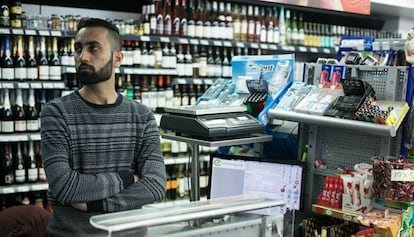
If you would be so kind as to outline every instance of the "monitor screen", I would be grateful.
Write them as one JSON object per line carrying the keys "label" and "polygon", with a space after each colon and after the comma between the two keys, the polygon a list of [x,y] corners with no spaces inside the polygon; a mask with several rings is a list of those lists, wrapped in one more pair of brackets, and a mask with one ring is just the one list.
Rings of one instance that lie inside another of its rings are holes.
{"label": "monitor screen", "polygon": [[283,161],[230,155],[218,154],[210,154],[210,160],[209,191],[208,198],[211,199],[236,195],[255,193],[261,194],[269,198],[280,199],[284,199],[286,206],[278,210],[284,214],[287,208],[297,210],[301,209],[301,204],[303,173],[304,166],[300,162],[290,161]]}

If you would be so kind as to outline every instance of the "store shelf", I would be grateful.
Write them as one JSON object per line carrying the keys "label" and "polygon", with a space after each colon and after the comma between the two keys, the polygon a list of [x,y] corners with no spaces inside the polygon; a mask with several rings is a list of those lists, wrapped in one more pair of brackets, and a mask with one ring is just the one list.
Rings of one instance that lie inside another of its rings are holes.
{"label": "store shelf", "polygon": [[48,190],[48,183],[31,183],[29,184],[22,184],[6,186],[0,186],[0,194],[4,194],[19,193],[34,191],[43,191]]}
{"label": "store shelf", "polygon": [[321,205],[313,204],[312,207],[312,212],[328,216],[335,218],[344,220],[352,222],[359,224],[366,224],[364,220],[364,215],[345,211],[338,209],[327,207]]}
{"label": "store shelf", "polygon": [[28,141],[33,140],[33,141],[42,139],[40,137],[40,133],[24,133],[18,134],[15,133],[11,134],[0,134],[0,142],[15,142]]}
{"label": "store shelf", "polygon": [[0,82],[0,88],[3,89],[18,89],[16,88],[25,89],[64,89],[66,84],[62,81],[44,81],[34,80],[32,81],[16,81],[4,82]]}
{"label": "store shelf", "polygon": [[395,137],[398,129],[402,122],[409,109],[407,103],[403,102],[394,102],[394,108],[398,113],[397,120],[391,125],[386,125],[367,122],[355,120],[351,120],[332,117],[317,115],[308,114],[295,112],[291,111],[284,111],[280,110],[270,109],[268,113],[269,118],[293,121],[309,124],[339,128],[350,129],[355,130],[366,133],[371,134]]}

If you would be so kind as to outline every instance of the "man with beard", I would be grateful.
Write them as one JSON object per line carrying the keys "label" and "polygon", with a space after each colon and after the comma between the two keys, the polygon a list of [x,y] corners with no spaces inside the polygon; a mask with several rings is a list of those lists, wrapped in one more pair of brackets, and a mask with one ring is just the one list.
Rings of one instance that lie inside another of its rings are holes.
{"label": "man with beard", "polygon": [[121,65],[123,57],[118,29],[107,21],[95,18],[86,18],[79,22],[75,40],[75,61],[77,76],[81,83],[81,88],[67,95],[48,102],[41,110],[41,128],[42,160],[49,185],[48,199],[53,208],[53,212],[48,224],[48,231],[53,236],[99,236],[108,234],[89,225],[89,217],[98,214],[140,208],[144,205],[162,199],[165,195],[166,174],[162,154],[160,150],[159,131],[153,115],[145,106],[125,97],[115,90],[115,68]]}

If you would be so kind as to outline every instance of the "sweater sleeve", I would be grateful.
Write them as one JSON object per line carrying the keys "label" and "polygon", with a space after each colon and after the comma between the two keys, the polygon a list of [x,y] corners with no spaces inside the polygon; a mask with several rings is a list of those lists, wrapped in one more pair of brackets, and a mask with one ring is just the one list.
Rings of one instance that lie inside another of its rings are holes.
{"label": "sweater sleeve", "polygon": [[102,200],[102,203],[99,201],[88,203],[88,211],[95,211],[112,212],[140,208],[146,204],[152,203],[165,197],[166,189],[166,173],[165,166],[160,147],[159,131],[155,120],[151,112],[147,112],[148,120],[142,139],[142,142],[138,151],[134,166],[137,167],[135,171],[139,176],[139,181],[131,185],[126,189],[108,198]]}
{"label": "sweater sleeve", "polygon": [[127,170],[120,173],[114,172],[110,173],[84,174],[74,169],[71,163],[70,148],[68,126],[64,118],[65,112],[63,108],[56,103],[49,103],[42,108],[41,115],[41,130],[42,160],[49,185],[49,189],[55,198],[63,204],[67,204],[79,202],[88,202],[96,200],[100,200],[114,195],[122,191],[133,183],[133,174]]}

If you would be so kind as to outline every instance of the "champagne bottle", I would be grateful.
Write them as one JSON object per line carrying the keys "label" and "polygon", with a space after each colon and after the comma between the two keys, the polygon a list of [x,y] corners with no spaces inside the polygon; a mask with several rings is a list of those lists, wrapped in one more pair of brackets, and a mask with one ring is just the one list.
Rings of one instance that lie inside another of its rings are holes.
{"label": "champagne bottle", "polygon": [[37,164],[34,151],[34,146],[33,141],[29,141],[29,147],[27,157],[27,162],[28,178],[28,182],[37,182],[38,180],[38,175]]}
{"label": "champagne bottle", "polygon": [[61,65],[58,53],[57,37],[53,37],[52,40],[52,53],[50,58],[49,59],[49,80],[60,80],[61,78]]}
{"label": "champagne bottle", "polygon": [[40,128],[39,113],[35,105],[34,89],[30,89],[29,92],[29,97],[28,99],[29,105],[27,109],[26,116],[26,121],[27,131],[30,132],[34,132],[39,131]]}
{"label": "champagne bottle", "polygon": [[49,80],[49,64],[46,53],[46,39],[43,35],[41,38],[40,36],[40,50],[38,53],[38,57],[37,61],[38,65],[38,71],[39,75],[38,76],[39,80]]}
{"label": "champagne bottle", "polygon": [[1,61],[3,62],[1,63],[2,69],[2,76],[3,80],[13,80],[15,79],[14,70],[14,64],[13,60],[11,56],[10,42],[10,38],[7,34],[5,37],[4,35],[4,54]]}
{"label": "champagne bottle", "polygon": [[10,185],[14,183],[14,162],[15,162],[12,151],[12,144],[10,143],[5,143],[3,149],[3,153],[1,157],[3,158],[2,171],[3,169],[3,177],[2,184],[6,185]]}
{"label": "champagne bottle", "polygon": [[33,36],[29,36],[29,42],[28,49],[28,53],[26,58],[27,74],[26,78],[29,80],[36,80],[38,79],[38,75],[37,62],[35,58],[34,41]]}
{"label": "champagne bottle", "polygon": [[14,107],[13,116],[14,114],[14,127],[15,125],[14,131],[18,133],[26,132],[26,117],[25,112],[23,106],[23,102],[22,89],[18,88],[17,90],[16,88],[16,99]]}
{"label": "champagne bottle", "polygon": [[18,142],[17,145],[16,162],[15,173],[14,175],[15,179],[15,183],[17,183],[18,184],[27,182],[26,168],[25,161],[22,151],[21,142]]}
{"label": "champagne bottle", "polygon": [[5,88],[7,89],[3,89],[4,93],[4,97],[3,108],[1,112],[1,132],[4,133],[14,133],[14,124],[13,113],[11,107],[9,95],[9,89]]}
{"label": "champagne bottle", "polygon": [[14,70],[15,80],[19,80],[23,81],[27,79],[27,74],[26,61],[24,57],[23,42],[22,36],[16,36],[17,44],[15,57],[14,66],[15,66]]}

